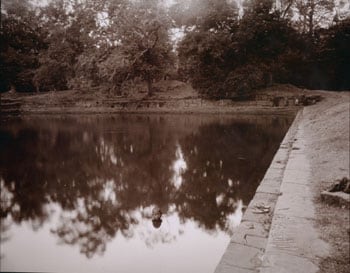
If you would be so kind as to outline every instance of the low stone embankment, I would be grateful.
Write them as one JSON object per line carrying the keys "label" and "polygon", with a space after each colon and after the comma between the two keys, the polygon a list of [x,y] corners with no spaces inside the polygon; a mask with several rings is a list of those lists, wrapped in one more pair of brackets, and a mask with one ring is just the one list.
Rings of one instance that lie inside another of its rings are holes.
{"label": "low stone embankment", "polygon": [[237,227],[224,255],[216,268],[216,273],[231,272],[256,272],[273,273],[288,272],[292,273],[313,272],[349,272],[350,266],[349,240],[350,226],[348,209],[346,205],[330,206],[321,199],[321,192],[326,189],[339,178],[349,176],[349,93],[338,93],[322,92],[326,99],[319,104],[301,109],[284,139],[256,193],[243,217],[241,225]]}
{"label": "low stone embankment", "polygon": [[293,148],[294,138],[297,131],[301,116],[301,112],[299,112],[281,144],[279,149],[274,157],[270,167],[266,173],[260,185],[257,190],[255,195],[248,206],[241,223],[236,229],[220,262],[215,271],[216,273],[231,272],[251,272],[258,271],[262,265],[268,242],[271,225],[277,201],[281,194],[280,190],[288,160]]}

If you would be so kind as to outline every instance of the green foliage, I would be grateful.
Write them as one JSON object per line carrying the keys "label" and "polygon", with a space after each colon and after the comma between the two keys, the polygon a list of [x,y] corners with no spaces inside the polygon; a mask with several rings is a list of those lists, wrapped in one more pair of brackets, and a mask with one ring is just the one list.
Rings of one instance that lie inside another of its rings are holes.
{"label": "green foliage", "polygon": [[293,5],[297,12],[296,16],[300,19],[295,22],[295,26],[302,34],[307,34],[311,40],[313,38],[315,29],[319,27],[320,25],[330,23],[332,20],[333,15],[335,6],[334,1],[326,0],[300,0],[295,2]]}
{"label": "green foliage", "polygon": [[99,77],[103,82],[107,83],[107,88],[115,92],[120,94],[122,91],[124,83],[125,84],[130,80],[131,64],[128,60],[126,54],[125,56],[119,48],[115,48],[106,56],[104,60],[99,63],[98,68]]}
{"label": "green foliage", "polygon": [[281,19],[278,12],[270,13],[269,12],[263,13],[257,13],[247,13],[240,22],[240,25],[236,37],[239,44],[240,50],[247,58],[264,60],[268,61],[276,57],[285,51],[288,47],[294,47],[294,40],[296,37],[295,32],[286,20]]}
{"label": "green foliage", "polygon": [[235,55],[228,45],[231,45],[230,32],[222,33],[217,33],[208,31],[206,32],[193,32],[188,34],[179,46],[179,51],[180,65],[183,69],[182,73],[191,80],[193,87],[198,89],[202,94],[211,96],[217,93],[224,81],[226,76],[233,64]]}
{"label": "green foliage", "polygon": [[76,60],[77,54],[69,41],[64,39],[64,34],[57,31],[50,37],[49,48],[45,51],[40,54],[40,59],[39,59],[41,66],[36,72],[34,79],[35,83],[39,90],[43,90],[48,91],[51,89],[58,90],[62,90],[67,89],[69,80],[73,75],[73,66]]}
{"label": "green foliage", "polygon": [[310,57],[310,61],[309,65],[311,69],[317,70],[318,74],[314,75],[313,81],[308,83],[308,87],[313,88],[327,89],[344,90],[350,90],[350,80],[349,76],[350,66],[350,18],[349,18],[339,22],[328,29],[320,30],[315,33],[319,41],[314,47],[313,53]]}
{"label": "green foliage", "polygon": [[132,78],[139,77],[147,82],[149,95],[152,95],[152,81],[161,79],[168,66],[173,63],[171,51],[172,49],[168,32],[170,25],[170,18],[168,18],[162,7],[158,5],[158,1],[135,1],[122,9],[118,8],[111,11],[110,18],[112,18],[111,28],[119,32],[118,46],[113,51],[109,58],[117,58],[120,60],[115,63],[111,77],[117,88],[121,86],[123,82]]}
{"label": "green foliage", "polygon": [[250,64],[245,65],[237,67],[236,69],[229,73],[225,80],[223,87],[225,91],[225,97],[228,97],[240,99],[246,99],[250,97],[255,89],[260,88],[266,86],[265,78],[264,75],[264,71],[263,67]]}
{"label": "green foliage", "polygon": [[[349,75],[350,67],[350,18],[343,20],[336,25],[332,27],[327,31],[328,33],[325,43],[324,52],[320,53],[326,56],[326,66],[331,66],[334,70],[334,76],[332,79],[332,84],[331,88],[338,90],[350,90],[350,79]],[[325,69],[327,72],[329,68],[325,67]]]}
{"label": "green foliage", "polygon": [[[314,32],[314,39],[310,41],[308,36],[299,36],[299,44],[294,50],[290,50],[279,56],[279,62],[281,65],[277,67],[278,77],[276,81],[286,83],[292,83],[296,85],[311,89],[350,90],[350,83],[348,75],[350,68],[350,57],[349,53],[350,41],[350,20],[348,19],[339,22],[328,29],[320,29]],[[303,42],[300,41],[301,38],[305,38]]]}
{"label": "green foliage", "polygon": [[68,82],[67,81],[67,67],[63,64],[56,60],[47,59],[44,64],[39,67],[36,71],[33,80],[36,87],[38,91],[45,91],[62,90],[66,90]]}
{"label": "green foliage", "polygon": [[34,71],[38,66],[38,57],[39,51],[45,48],[43,37],[42,29],[37,26],[37,18],[35,12],[27,2],[28,1],[13,1],[15,2],[4,1],[4,7],[7,10],[1,9],[0,49],[0,91],[6,91],[12,88],[16,89],[18,91],[30,91],[35,90],[32,81]]}
{"label": "green foliage", "polygon": [[88,89],[92,87],[95,87],[101,84],[102,82],[101,76],[99,74],[99,66],[98,68],[99,60],[99,56],[98,52],[94,51],[89,51],[85,51],[77,57],[77,60],[74,66],[74,78],[71,78],[68,83],[68,86],[75,89]]}
{"label": "green foliage", "polygon": [[[347,73],[349,69],[349,20],[334,16],[332,27],[321,29],[322,23],[329,22],[334,9],[334,2],[327,0],[281,0],[279,6],[273,0],[243,0],[243,9],[239,10],[234,1],[218,0],[178,0],[168,9],[162,0],[85,0],[53,0],[43,7],[29,5],[31,1],[4,0],[2,7],[0,53],[0,90],[38,91],[59,90],[71,88],[89,90],[100,88],[119,94],[127,90],[135,81],[147,82],[148,92],[151,96],[154,83],[177,69],[178,77],[190,82],[205,97],[248,98],[256,89],[275,82],[290,83],[311,88],[329,88],[342,89],[349,88]],[[170,34],[175,28],[182,29],[184,38],[175,45]]]}
{"label": "green foliage", "polygon": [[[41,66],[36,72],[34,79],[36,85],[39,90],[63,90],[68,88],[70,83],[75,77],[75,68],[79,57],[84,51],[93,46],[93,40],[88,34],[95,28],[95,20],[91,13],[93,11],[88,9],[91,4],[89,0],[85,4],[75,1],[70,1],[58,0],[51,3],[42,10],[41,17],[46,30],[48,31],[46,41],[49,44],[48,49],[42,52],[39,59]],[[73,12],[68,11],[73,8]]]}
{"label": "green foliage", "polygon": [[194,26],[198,29],[206,30],[213,29],[225,29],[235,21],[238,15],[238,11],[235,2],[230,3],[225,0],[194,0],[190,1],[184,0],[177,0],[174,5],[170,9],[170,13],[175,23],[178,27],[185,26],[190,28]]}
{"label": "green foliage", "polygon": [[[77,88],[87,88],[100,85],[116,93],[120,94],[124,84],[135,78],[140,78],[148,82],[149,94],[151,94],[153,81],[160,79],[174,62],[168,31],[171,21],[157,1],[136,1],[132,2],[124,1],[101,1],[99,6],[94,3],[94,14],[84,13],[80,6],[76,7],[74,13],[79,15],[69,15],[74,19],[73,24],[64,27],[66,39],[60,39],[52,44],[54,50],[58,50],[57,54],[50,54],[50,47],[45,56],[52,59],[58,56],[61,62],[65,61],[66,71],[64,75],[68,87]],[[95,23],[91,24],[91,28],[87,30],[89,35],[82,36],[81,29],[87,25],[85,21],[77,20],[82,13],[84,17],[95,18]],[[62,15],[63,11],[55,13]],[[60,52],[66,55],[61,57]],[[106,18],[103,23],[101,18]]]}
{"label": "green foliage", "polygon": [[280,69],[284,66],[282,58],[278,58],[287,52],[295,49],[298,44],[296,31],[294,31],[287,21],[281,18],[279,12],[269,12],[272,6],[270,1],[265,1],[261,2],[253,2],[249,5],[244,16],[241,20],[229,23],[226,28],[212,29],[200,29],[187,33],[179,48],[179,52],[180,60],[186,69],[185,72],[190,79],[194,87],[198,89],[203,94],[214,97],[243,98],[248,98],[253,90],[264,86],[272,82],[274,77],[279,78]]}

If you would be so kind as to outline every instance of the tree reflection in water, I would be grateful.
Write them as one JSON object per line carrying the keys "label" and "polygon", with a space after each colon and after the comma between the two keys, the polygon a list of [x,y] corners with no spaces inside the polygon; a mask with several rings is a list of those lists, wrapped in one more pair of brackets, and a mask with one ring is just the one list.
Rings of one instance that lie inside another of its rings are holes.
{"label": "tree reflection in water", "polygon": [[151,211],[154,206],[160,208],[167,220],[164,225],[175,226],[190,220],[196,222],[199,227],[209,232],[220,230],[230,233],[236,210],[249,202],[281,141],[290,123],[291,118],[262,118],[234,120],[228,117],[172,116],[121,116],[108,118],[104,117],[54,118],[48,121],[41,118],[33,118],[20,121],[8,121],[3,123],[0,133],[1,225],[3,235],[5,219],[14,223],[29,221],[37,230],[50,218],[49,204],[60,206],[61,212],[58,225],[51,231],[67,244],[77,244],[87,257],[104,253],[107,243],[119,233],[126,238],[132,238],[137,233],[150,248],[154,244],[171,242],[181,235],[181,229],[170,232],[162,230],[152,234],[142,227],[143,223],[151,223]]}

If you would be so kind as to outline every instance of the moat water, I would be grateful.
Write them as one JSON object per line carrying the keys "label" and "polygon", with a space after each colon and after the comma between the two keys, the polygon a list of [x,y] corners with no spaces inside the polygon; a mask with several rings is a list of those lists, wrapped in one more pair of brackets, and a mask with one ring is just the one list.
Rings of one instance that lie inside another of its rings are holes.
{"label": "moat water", "polygon": [[213,272],[223,253],[236,226],[240,223],[244,208],[252,198],[270,163],[292,121],[293,117],[269,116],[238,117],[213,115],[119,115],[115,116],[41,116],[18,119],[2,120],[0,126],[1,250],[0,271],[66,272]]}

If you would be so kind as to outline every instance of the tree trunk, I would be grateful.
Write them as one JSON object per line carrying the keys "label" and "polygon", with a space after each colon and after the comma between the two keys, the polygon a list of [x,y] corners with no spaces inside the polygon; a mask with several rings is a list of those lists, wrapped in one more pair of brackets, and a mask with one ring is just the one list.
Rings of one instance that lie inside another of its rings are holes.
{"label": "tree trunk", "polygon": [[286,18],[285,17],[290,9],[294,1],[292,0],[290,0],[287,6],[284,10],[282,17],[282,18]]}
{"label": "tree trunk", "polygon": [[303,16],[304,17],[303,22],[303,26],[302,33],[304,34],[308,31],[306,29],[308,28],[306,27],[307,21],[307,17],[305,13]]}
{"label": "tree trunk", "polygon": [[152,96],[153,94],[152,81],[152,79],[149,73],[147,76],[147,84],[148,92],[148,96]]}
{"label": "tree trunk", "polygon": [[314,19],[315,5],[314,0],[311,0],[310,3],[310,8],[309,19],[308,17],[309,21],[309,33],[308,33],[311,40],[313,38],[314,30]]}

